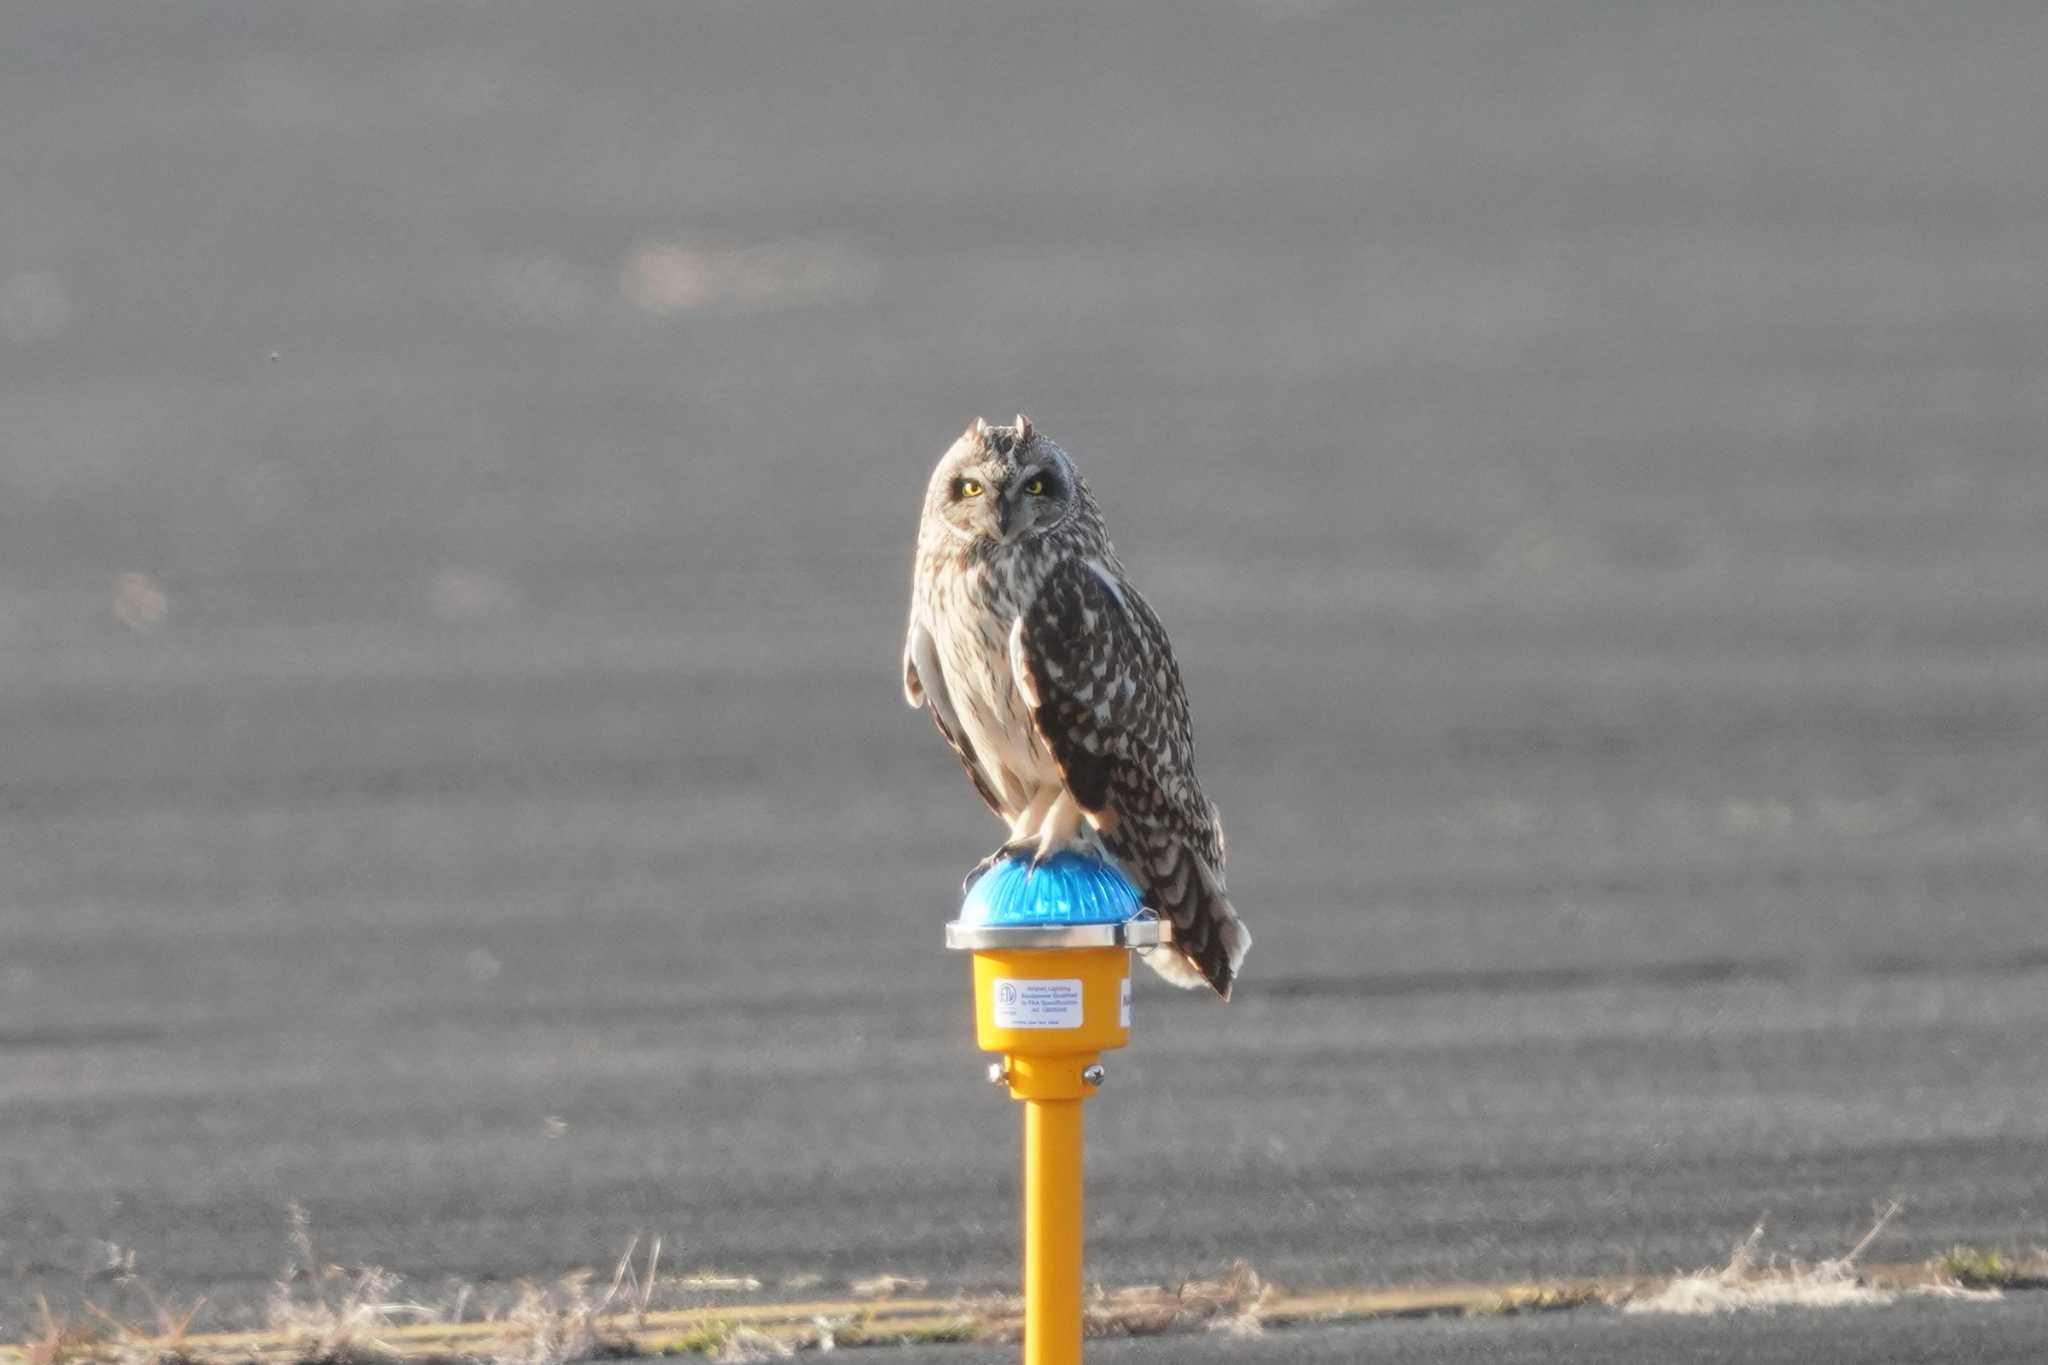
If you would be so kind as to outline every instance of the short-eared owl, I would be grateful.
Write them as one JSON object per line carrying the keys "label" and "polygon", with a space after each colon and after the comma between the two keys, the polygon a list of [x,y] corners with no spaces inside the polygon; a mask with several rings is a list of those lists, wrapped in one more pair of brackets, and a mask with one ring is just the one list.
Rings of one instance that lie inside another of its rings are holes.
{"label": "short-eared owl", "polygon": [[1224,843],[1219,815],[1195,778],[1190,710],[1171,647],[1158,617],[1130,583],[1105,533],[1099,509],[1068,455],[1021,416],[1011,428],[976,421],[941,458],[928,485],[920,528],[904,666],[906,699],[929,707],[939,731],[959,756],[981,797],[1011,828],[1003,852],[1030,847],[1038,858],[1069,846],[1100,845],[1140,887],[1145,903],[1174,924],[1174,949],[1147,957],[1166,978],[1186,987],[1206,982],[1226,999],[1251,938],[1227,898],[1223,875]]}

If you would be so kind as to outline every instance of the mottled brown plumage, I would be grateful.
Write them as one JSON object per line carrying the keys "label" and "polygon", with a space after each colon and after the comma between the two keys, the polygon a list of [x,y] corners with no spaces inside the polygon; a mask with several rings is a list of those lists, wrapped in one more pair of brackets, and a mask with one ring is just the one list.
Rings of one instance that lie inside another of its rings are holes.
{"label": "mottled brown plumage", "polygon": [[1170,643],[1155,613],[1131,585],[1103,529],[1100,512],[1069,456],[1020,416],[1011,428],[975,423],[941,459],[928,487],[920,533],[904,665],[906,698],[928,708],[985,802],[1012,827],[1007,849],[1033,846],[1040,855],[1068,846],[1096,846],[1113,858],[1141,890],[1146,905],[1174,923],[1174,950],[1147,958],[1169,979],[1186,986],[1206,982],[1227,999],[1250,938],[1227,898],[1221,820],[1194,777],[1192,719]]}

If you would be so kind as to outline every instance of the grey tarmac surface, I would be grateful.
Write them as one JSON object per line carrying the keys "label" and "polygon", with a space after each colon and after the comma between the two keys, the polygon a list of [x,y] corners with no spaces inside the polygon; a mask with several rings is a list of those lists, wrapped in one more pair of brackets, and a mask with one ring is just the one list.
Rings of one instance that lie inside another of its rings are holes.
{"label": "grey tarmac surface", "polygon": [[[1108,1284],[1218,1275],[1237,1259],[1304,1288],[1718,1266],[1760,1217],[1780,1255],[1837,1254],[1895,1197],[1907,1208],[1870,1255],[1907,1261],[1958,1243],[2048,1245],[2048,199],[2041,6],[1331,5],[1015,6],[78,4],[0,9],[0,1336],[89,1300],[147,1314],[125,1268],[223,1326],[257,1320],[301,1205],[327,1261],[388,1266],[420,1297],[612,1264],[632,1233],[664,1235],[670,1267],[754,1277],[762,1294],[828,1294],[883,1270],[984,1291],[1013,1281],[1016,1113],[979,1081],[960,963],[939,947],[959,876],[1000,835],[898,682],[910,536],[928,464],[966,420],[1024,410],[1077,454],[1181,654],[1254,954],[1228,1008],[1139,979],[1135,1038],[1090,1114],[1092,1272]],[[1591,1328],[1531,1321],[1365,1329],[1504,1343]]]}
{"label": "grey tarmac surface", "polygon": [[[1345,1362],[1399,1362],[1403,1365],[1641,1365],[1806,1365],[1818,1361],[1853,1361],[1863,1365],[2034,1365],[2048,1357],[2048,1297],[2027,1293],[1992,1306],[1921,1302],[1843,1311],[1800,1310],[1703,1319],[1629,1316],[1603,1310],[1489,1319],[1438,1318],[1271,1332],[1253,1339],[1226,1335],[1089,1342],[1086,1355],[1098,1365],[1199,1365],[1203,1362],[1246,1362],[1250,1365],[1338,1365]],[[876,1361],[1009,1363],[1016,1358],[1015,1348],[931,1347],[879,1352]]]}

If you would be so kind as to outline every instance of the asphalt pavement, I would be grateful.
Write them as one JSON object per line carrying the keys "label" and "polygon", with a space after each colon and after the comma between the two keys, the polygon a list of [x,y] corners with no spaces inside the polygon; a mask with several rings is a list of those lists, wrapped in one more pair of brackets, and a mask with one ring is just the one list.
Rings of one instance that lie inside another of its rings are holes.
{"label": "asphalt pavement", "polygon": [[[970,418],[1026,412],[1075,454],[1179,652],[1253,950],[1230,1006],[1138,980],[1133,1039],[1089,1113],[1091,1273],[1108,1284],[1216,1276],[1238,1260],[1296,1287],[1650,1272],[1720,1264],[1761,1218],[1776,1255],[1836,1255],[1898,1199],[1875,1259],[2048,1242],[2048,271],[2041,7],[1967,3],[1920,16],[1842,4],[1005,6],[104,4],[0,13],[0,1337],[55,1309],[208,1297],[204,1324],[259,1322],[302,1208],[324,1262],[389,1267],[419,1299],[611,1266],[634,1233],[665,1237],[666,1265],[759,1287],[663,1286],[669,1301],[834,1293],[882,1271],[979,1291],[1014,1279],[1017,1114],[979,1079],[961,963],[940,946],[960,875],[1001,836],[898,683],[910,544],[928,465]],[[1462,1358],[1709,1358],[1891,1360],[1967,1321],[1991,1351],[2040,1328],[2039,1307],[1664,1325],[1604,1317],[1386,1324],[1206,1349]]]}

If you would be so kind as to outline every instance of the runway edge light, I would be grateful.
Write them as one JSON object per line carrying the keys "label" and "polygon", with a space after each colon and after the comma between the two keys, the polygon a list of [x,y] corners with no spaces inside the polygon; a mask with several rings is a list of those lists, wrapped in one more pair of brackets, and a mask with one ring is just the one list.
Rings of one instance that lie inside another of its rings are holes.
{"label": "runway edge light", "polygon": [[948,948],[970,951],[978,1047],[1002,1055],[989,1077],[1024,1105],[1023,1247],[1025,1312],[1023,1354],[1024,1365],[1078,1365],[1082,1358],[1083,1222],[1083,1105],[1106,1080],[1099,1054],[1129,1043],[1131,953],[1169,942],[1170,928],[1143,909],[1137,889],[1113,863],[1069,850],[1034,866],[1022,856],[999,861],[974,882],[946,936]]}

